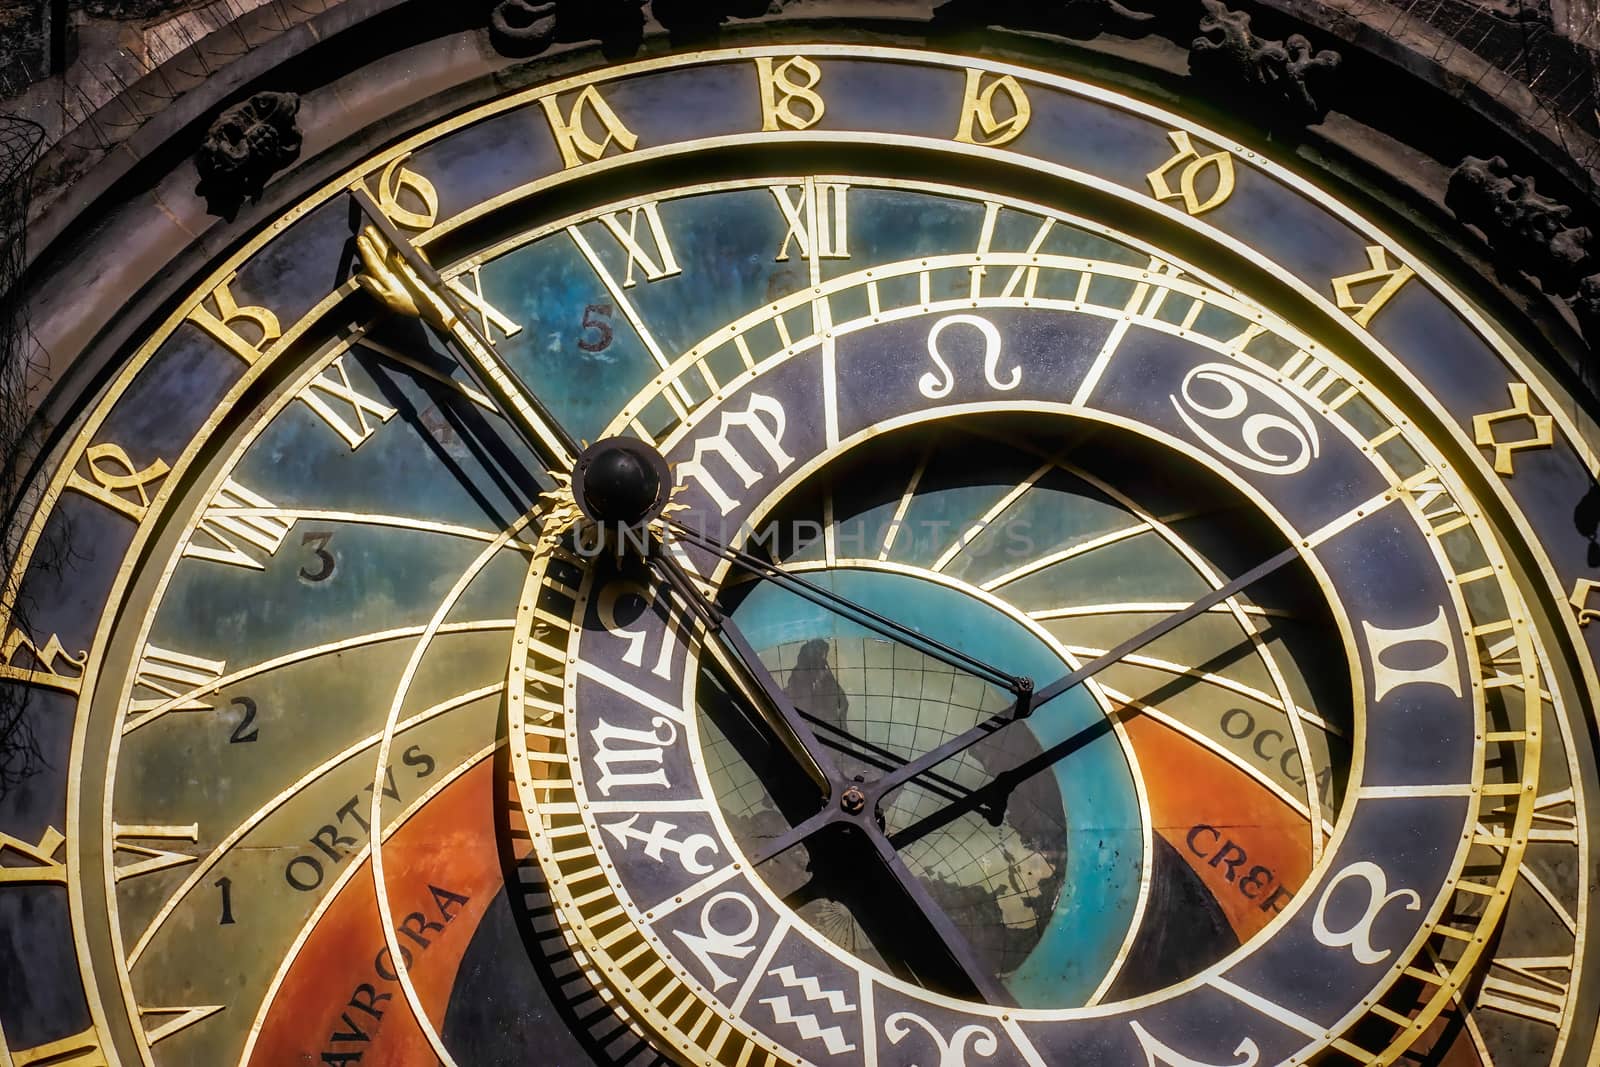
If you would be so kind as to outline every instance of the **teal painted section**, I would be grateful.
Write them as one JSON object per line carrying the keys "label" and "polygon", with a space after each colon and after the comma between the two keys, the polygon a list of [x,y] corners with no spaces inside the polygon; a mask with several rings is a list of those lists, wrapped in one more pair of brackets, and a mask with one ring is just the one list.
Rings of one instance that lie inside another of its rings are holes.
{"label": "teal painted section", "polygon": [[[1041,707],[1025,722],[1043,751],[1089,738],[1050,767],[1070,826],[1065,878],[1060,897],[1036,947],[1004,982],[1022,1007],[1062,1007],[1085,1004],[1114,961],[1135,918],[1143,859],[1143,834],[1136,786],[1121,744],[1092,696],[1080,685]],[[909,575],[842,569],[809,576],[841,595],[1009,673],[1030,675],[1042,689],[1071,668],[1019,622],[957,590]],[[757,650],[809,639],[866,636],[868,631],[773,585],[763,584],[753,589],[735,613],[738,621]]]}

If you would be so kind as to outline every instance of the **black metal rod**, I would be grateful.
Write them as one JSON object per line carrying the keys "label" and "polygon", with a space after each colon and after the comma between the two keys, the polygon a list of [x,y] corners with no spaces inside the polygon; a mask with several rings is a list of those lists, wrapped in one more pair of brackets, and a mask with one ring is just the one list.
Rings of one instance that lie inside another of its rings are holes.
{"label": "black metal rod", "polygon": [[755,556],[720,542],[675,520],[666,521],[670,529],[688,541],[717,554],[749,572],[784,587],[817,605],[834,611],[881,635],[917,648],[933,658],[996,684],[1018,697],[1032,693],[1033,681],[1026,677],[1012,675],[869,609],[827,589],[766,562]]}
{"label": "black metal rod", "polygon": [[[1187,607],[1140,632],[1042,689],[1033,698],[1031,707],[1036,708],[1207,611],[1299,557],[1298,549],[1290,547],[1230,582],[1200,598]],[[1020,701],[1017,706],[995,715],[868,785],[869,798],[875,803],[890,791],[1013,722],[1026,716]]]}
{"label": "black metal rod", "polygon": [[[351,188],[351,197],[361,211],[410,269],[450,308],[461,327],[482,350],[483,355],[506,380],[507,386],[503,388],[470,357],[456,360],[481,389],[500,400],[502,414],[518,429],[527,444],[555,469],[566,470],[581,452],[581,446],[518,375],[502,360],[493,354],[493,345],[471,322],[467,311],[450,291],[444,280],[410,240],[405,237],[377,205],[364,185],[358,184]],[[519,401],[533,411],[549,434],[567,453],[567,462],[553,462],[558,458],[547,455],[535,429],[526,425],[514,414]],[[515,390],[516,396],[506,395],[506,388]]]}

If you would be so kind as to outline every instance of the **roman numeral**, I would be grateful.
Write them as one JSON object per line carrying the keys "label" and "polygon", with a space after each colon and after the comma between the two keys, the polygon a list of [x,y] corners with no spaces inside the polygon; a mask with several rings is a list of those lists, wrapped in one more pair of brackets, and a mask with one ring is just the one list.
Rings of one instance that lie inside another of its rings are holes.
{"label": "roman numeral", "polygon": [[[263,571],[266,567],[241,546],[251,546],[268,556],[275,554],[290,530],[294,520],[278,516],[247,513],[256,509],[268,511],[275,509],[275,504],[229,477],[224,483],[206,510],[183,552],[183,557],[202,559]],[[197,544],[196,539],[204,536],[211,544]]]}
{"label": "roman numeral", "polygon": [[[663,226],[658,207],[654,202],[628,208],[626,224],[622,221],[620,212],[610,212],[600,216],[600,221],[621,246],[628,258],[621,287],[628,288],[636,284],[635,267],[643,268],[646,280],[653,282],[682,272],[675,259]],[[641,215],[645,217],[647,233],[653,246],[653,252],[644,248],[637,224]]]}
{"label": "roman numeral", "polygon": [[108,1061],[100,1047],[96,1030],[92,1026],[82,1032],[27,1049],[11,1049],[10,1062],[16,1067],[108,1067]]}
{"label": "roman numeral", "polygon": [[[1570,786],[1566,789],[1537,797],[1534,805],[1532,824],[1529,835],[1529,841],[1565,844],[1576,848],[1579,844],[1574,792]],[[1558,814],[1551,810],[1566,805],[1574,805],[1574,814]]]}
{"label": "roman numeral", "polygon": [[1437,470],[1426,468],[1403,480],[1399,488],[1414,505],[1427,522],[1435,534],[1441,536],[1469,524],[1471,519],[1463,513],[1442,481]]}
{"label": "roman numeral", "polygon": [[367,417],[370,413],[381,425],[396,414],[396,410],[357,391],[352,385],[342,355],[334,360],[329,368],[315,378],[298,394],[298,398],[354,450],[375,432]]}
{"label": "roman numeral", "polygon": [[198,842],[198,823],[185,826],[134,824],[125,825],[113,822],[113,849],[128,852],[141,858],[117,864],[114,869],[115,882],[196,862],[197,856],[168,850],[145,844],[135,844],[134,840],[185,841]]}
{"label": "roman numeral", "polygon": [[446,280],[446,288],[465,303],[479,318],[480,332],[491,345],[496,344],[492,327],[506,337],[513,336],[521,331],[521,326],[487,300],[483,292],[480,265],[473,265],[461,274]]}
{"label": "roman numeral", "polygon": [[125,732],[137,728],[162,711],[210,711],[214,705],[186,695],[212,686],[220,677],[225,668],[225,661],[193,656],[147,644],[138,664]]}
{"label": "roman numeral", "polygon": [[[1039,268],[1018,266],[1013,268],[1000,295],[1000,299],[1007,299],[1013,296],[1025,278],[1027,283],[1023,293],[1025,298],[1033,298],[1039,275]],[[1003,206],[994,202],[986,202],[984,219],[980,231],[976,252],[981,256],[991,253],[995,229]],[[1040,222],[1024,251],[1029,255],[1037,254],[1054,227],[1055,219],[1043,218]],[[987,268],[978,265],[972,269],[972,295],[975,300],[981,296],[982,282],[987,273]]]}
{"label": "roman numeral", "polygon": [[769,187],[789,228],[776,257],[776,261],[788,261],[791,244],[796,245],[801,256],[810,260],[815,249],[815,258],[850,258],[848,247],[848,185],[840,183],[817,183],[808,179],[804,186],[777,185]]}
{"label": "roman numeral", "polygon": [[[193,1007],[140,1007],[141,1021],[146,1024],[146,1039],[150,1044],[154,1044],[224,1010],[224,1004]],[[176,1016],[154,1026],[149,1025],[151,1016],[161,1017]]]}
{"label": "roman numeral", "polygon": [[1358,390],[1331,367],[1304,351],[1298,351],[1279,368],[1279,372],[1306,395],[1336,410],[1358,394]]}
{"label": "roman numeral", "polygon": [[[1505,957],[1492,960],[1490,974],[1483,980],[1476,1006],[1514,1015],[1553,1027],[1560,1027],[1569,993],[1573,955],[1563,956],[1525,957]],[[1501,972],[1506,972],[1515,977],[1504,977]]]}

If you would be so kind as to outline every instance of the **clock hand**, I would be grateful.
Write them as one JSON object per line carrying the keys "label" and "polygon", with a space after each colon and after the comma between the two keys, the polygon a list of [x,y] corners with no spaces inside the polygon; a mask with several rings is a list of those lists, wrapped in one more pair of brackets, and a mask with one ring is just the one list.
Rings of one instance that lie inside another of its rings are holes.
{"label": "clock hand", "polygon": [[[1204,613],[1298,558],[1298,548],[1290,547],[1195,601],[1186,608],[1170,615],[1060,678],[1037,692],[1032,705],[1034,709]],[[996,715],[871,783],[869,791],[875,802],[891,791],[932,767],[967,748],[1000,729],[1023,717],[1015,707]]]}
{"label": "clock hand", "polygon": [[740,628],[702,592],[678,561],[657,541],[652,541],[648,561],[662,579],[705,625],[708,633],[719,636],[728,655],[721,658],[740,674],[748,689],[762,696],[768,722],[776,718],[780,739],[803,764],[822,788],[825,808],[835,806],[847,788],[844,776],[787,694],[762,662]]}
{"label": "clock hand", "polygon": [[[1298,558],[1298,550],[1290,547],[1217,589],[1200,598],[1181,611],[1171,614],[1040,690],[1031,702],[1034,709],[1207,611]],[[869,805],[874,809],[888,793],[1025,716],[1019,703],[980,722],[962,733],[861,787]],[[757,866],[783,853],[832,824],[844,821],[837,813],[825,808],[779,837],[770,840],[761,851],[749,857]]]}
{"label": "clock hand", "polygon": [[917,876],[909,869],[883,833],[858,784],[847,783],[805,719],[760,660],[737,625],[693,582],[680,563],[657,539],[652,541],[649,560],[664,580],[732,650],[734,659],[746,672],[810,762],[819,769],[829,790],[822,812],[836,812],[866,834],[882,866],[937,939],[947,956],[974,992],[989,1004],[1008,1004],[1013,1002],[1002,986],[975,955],[969,943]]}
{"label": "clock hand", "polygon": [[831,590],[791,573],[756,556],[721,542],[676,520],[666,519],[666,525],[677,537],[713,552],[759,578],[763,578],[818,605],[833,611],[882,636],[914,648],[940,661],[1010,691],[1022,716],[1034,702],[1032,678],[1010,674],[855,602]]}
{"label": "clock hand", "polygon": [[349,192],[369,223],[356,238],[364,269],[357,279],[385,305],[406,314],[421,317],[441,331],[463,369],[494,398],[507,419],[548,468],[564,472],[572,470],[581,447],[495,351],[486,337],[471,323],[457,297],[414,244],[407,239],[375,203],[363,183],[357,182]]}

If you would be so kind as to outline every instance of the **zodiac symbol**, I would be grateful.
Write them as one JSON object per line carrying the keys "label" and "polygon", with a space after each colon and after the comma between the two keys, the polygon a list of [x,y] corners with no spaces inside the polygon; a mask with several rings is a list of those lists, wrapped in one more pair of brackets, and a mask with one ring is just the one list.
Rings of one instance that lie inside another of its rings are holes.
{"label": "zodiac symbol", "polygon": [[978,316],[966,314],[955,314],[939,320],[930,331],[927,344],[929,353],[940,374],[926,373],[918,381],[919,393],[930,399],[941,399],[949,395],[954,387],[954,375],[939,350],[939,336],[950,326],[959,324],[972,326],[978,329],[984,340],[984,374],[989,387],[999,391],[1014,390],[1021,382],[1021,367],[1012,367],[1008,380],[1002,382],[997,375],[1002,343],[1000,332],[994,324]]}
{"label": "zodiac symbol", "polygon": [[891,1043],[898,1045],[911,1031],[911,1023],[923,1030],[934,1042],[940,1056],[936,1067],[967,1067],[967,1044],[972,1041],[972,1051],[983,1058],[991,1058],[998,1051],[999,1043],[992,1030],[979,1024],[970,1024],[958,1028],[948,1041],[925,1019],[911,1012],[901,1011],[889,1016],[885,1021],[885,1032]]}
{"label": "zodiac symbol", "polygon": [[[1347,866],[1329,882],[1318,904],[1314,917],[1313,932],[1319,942],[1327,946],[1338,948],[1348,947],[1357,961],[1368,965],[1380,962],[1392,955],[1392,950],[1375,951],[1370,941],[1373,924],[1387,905],[1398,898],[1410,898],[1404,907],[1409,911],[1417,911],[1421,906],[1421,898],[1415,890],[1405,889],[1388,892],[1386,875],[1381,867],[1369,861],[1361,861]],[[1339,885],[1349,878],[1359,878],[1367,883],[1369,890],[1367,907],[1359,920],[1345,931],[1329,930],[1326,920],[1326,910],[1328,902]]]}

